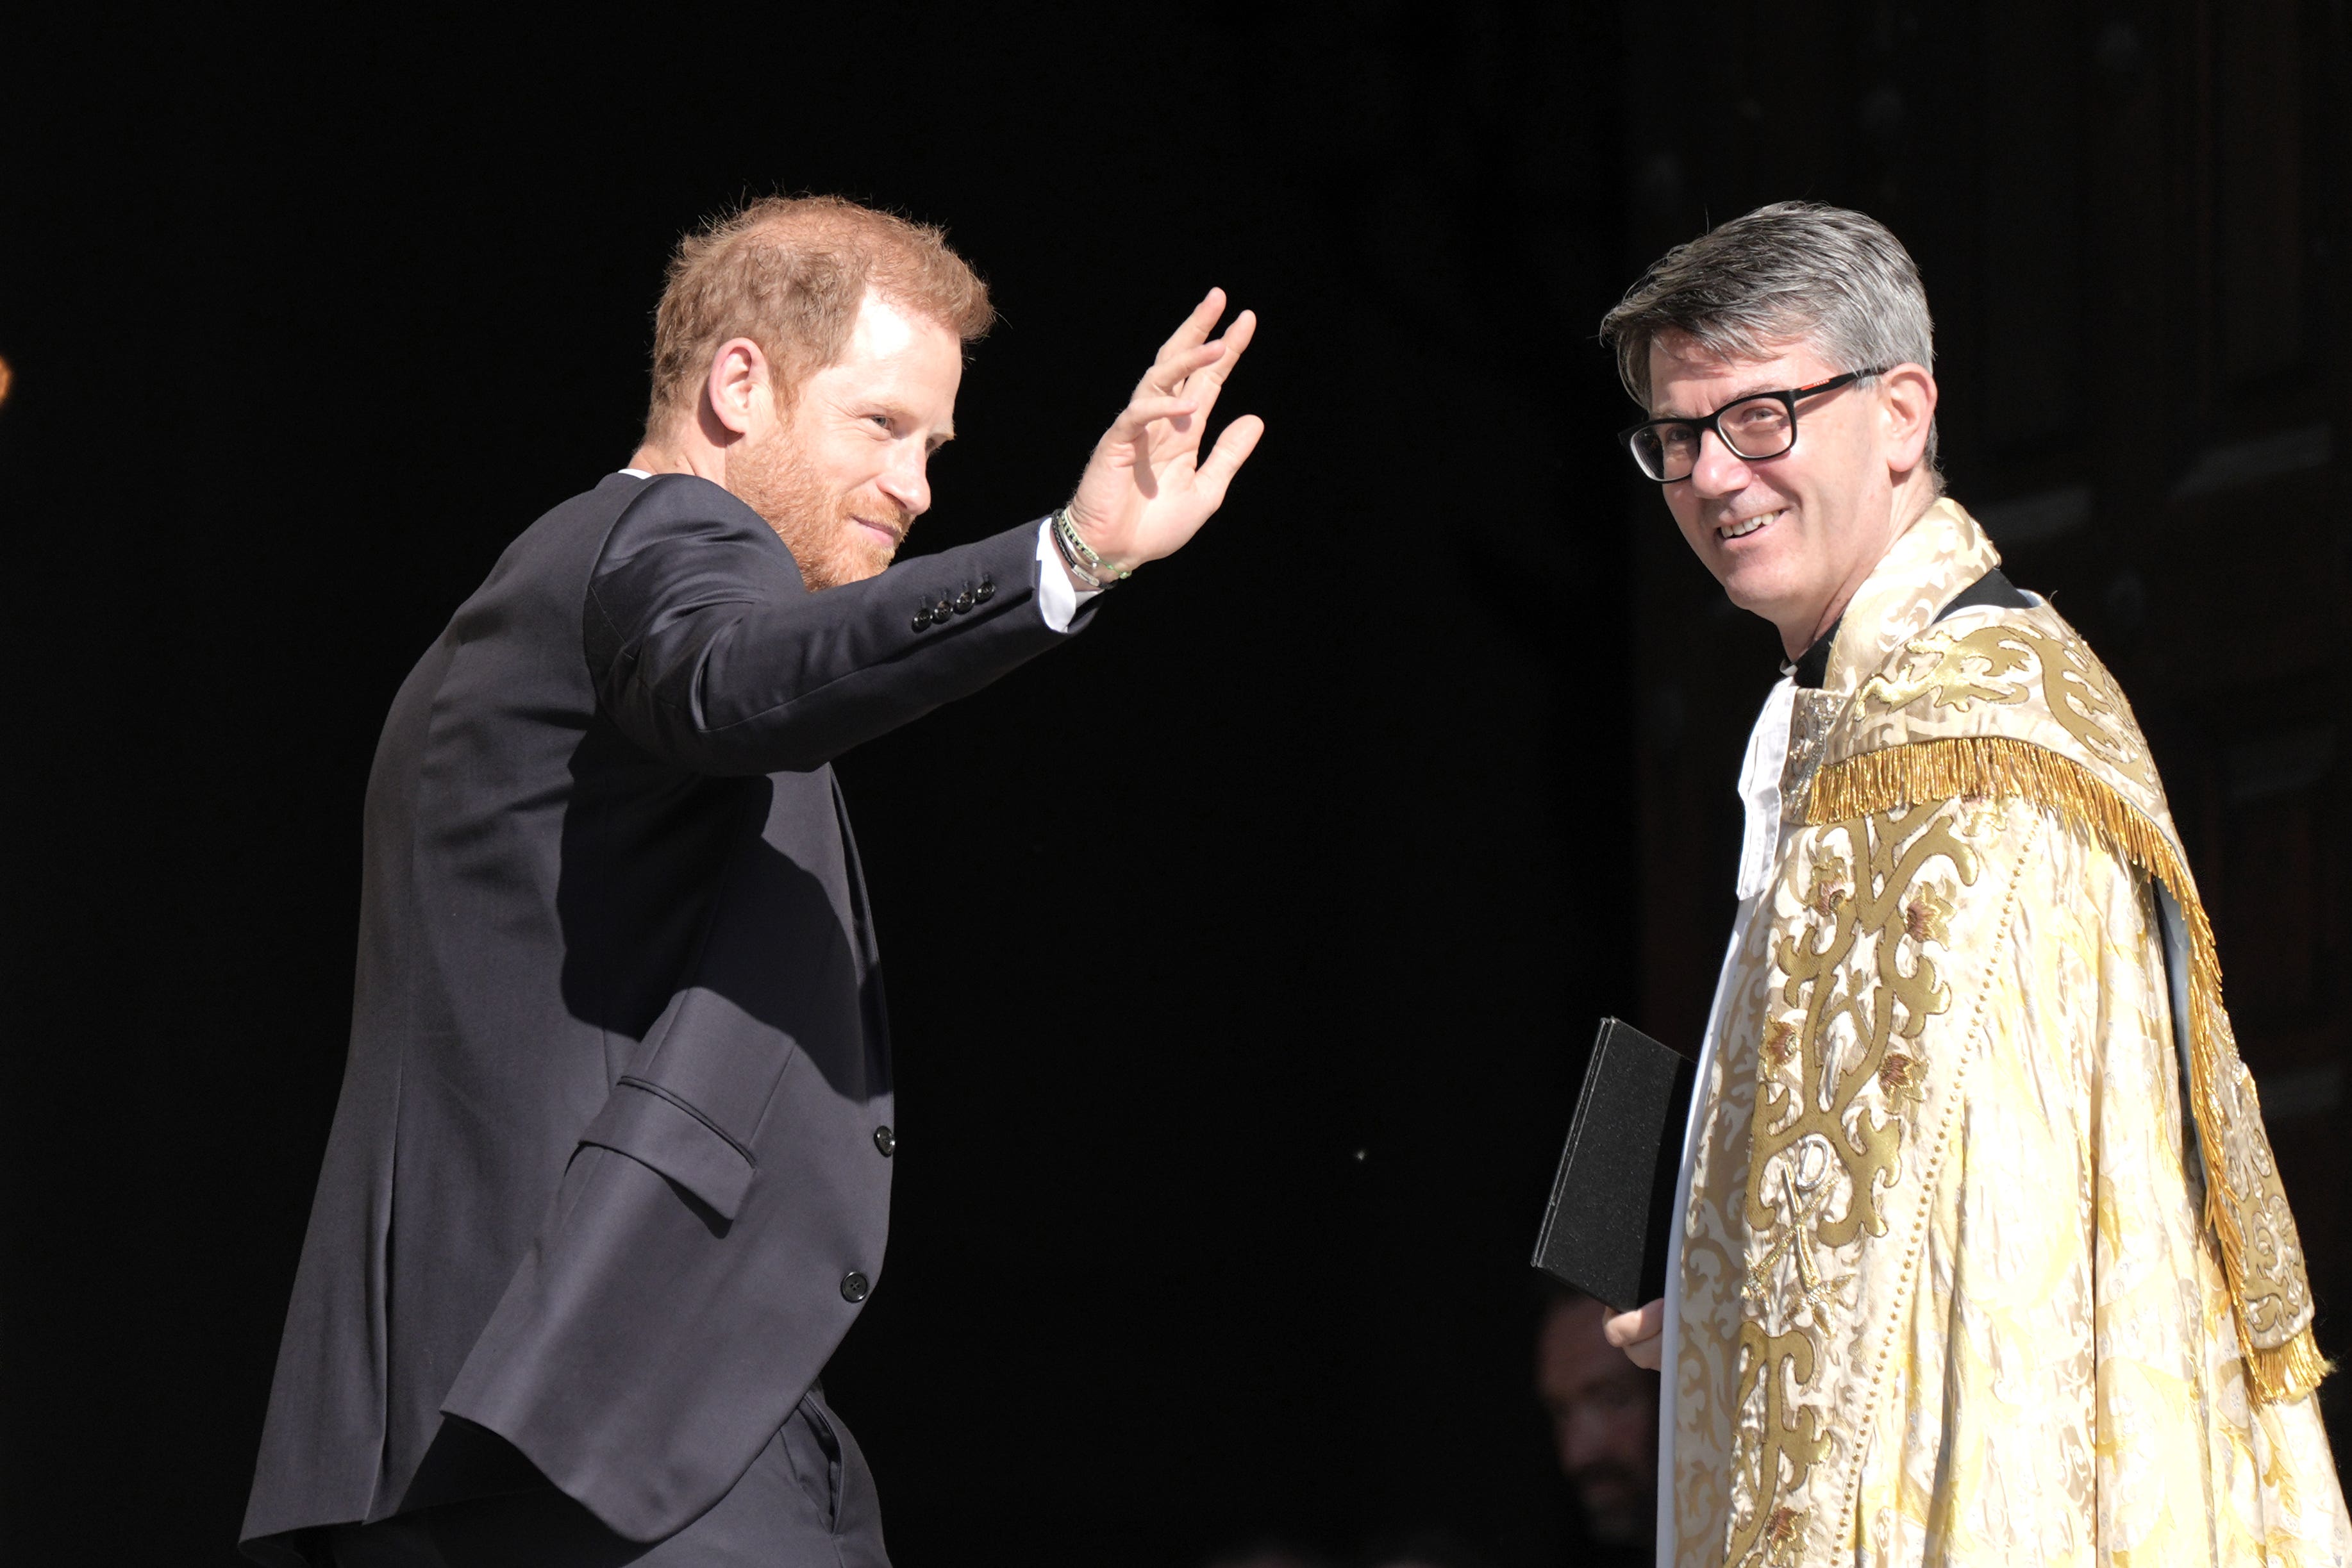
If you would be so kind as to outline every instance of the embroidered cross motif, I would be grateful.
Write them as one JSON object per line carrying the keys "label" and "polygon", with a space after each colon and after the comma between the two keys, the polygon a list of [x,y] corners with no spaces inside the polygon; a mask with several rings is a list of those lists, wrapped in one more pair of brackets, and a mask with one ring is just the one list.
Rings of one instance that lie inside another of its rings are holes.
{"label": "embroidered cross motif", "polygon": [[1853,1278],[1851,1274],[1824,1279],[1815,1259],[1815,1233],[1821,1209],[1829,1195],[1825,1173],[1815,1178],[1811,1186],[1801,1189],[1786,1165],[1781,1168],[1783,1201],[1790,1216],[1787,1226],[1780,1230],[1771,1246],[1750,1264],[1740,1293],[1745,1302],[1759,1307],[1770,1294],[1770,1274],[1783,1258],[1794,1257],[1801,1300],[1819,1315]]}

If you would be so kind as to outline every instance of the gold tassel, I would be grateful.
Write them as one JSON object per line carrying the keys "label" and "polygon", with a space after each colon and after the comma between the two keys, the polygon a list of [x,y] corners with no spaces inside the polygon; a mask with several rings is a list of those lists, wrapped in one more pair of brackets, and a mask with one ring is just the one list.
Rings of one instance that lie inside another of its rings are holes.
{"label": "gold tassel", "polygon": [[[2021,799],[2089,827],[2131,864],[2166,884],[2182,910],[2190,942],[2190,1042],[2193,1112],[2204,1148],[2217,1149],[2220,1120],[2221,978],[2213,933],[2187,868],[2167,833],[2084,765],[2040,745],[2006,736],[1978,736],[1934,740],[1896,746],[1824,765],[1814,777],[1805,820],[1812,825],[1848,820],[1924,801],[1959,797]],[[2248,1338],[2242,1238],[2234,1215],[2220,1196],[2221,1178],[2216,1161],[2209,1159],[2205,1215],[2221,1243],[2233,1294],[2241,1348],[2258,1398],[2266,1403],[2290,1402],[2310,1393],[2332,1368],[2320,1355],[2307,1326],[2279,1346],[2259,1350]]]}
{"label": "gold tassel", "polygon": [[2290,1402],[2310,1392],[2336,1367],[2319,1353],[2311,1330],[2306,1327],[2283,1344],[2269,1350],[2245,1350],[2250,1378],[2259,1402],[2269,1404]]}

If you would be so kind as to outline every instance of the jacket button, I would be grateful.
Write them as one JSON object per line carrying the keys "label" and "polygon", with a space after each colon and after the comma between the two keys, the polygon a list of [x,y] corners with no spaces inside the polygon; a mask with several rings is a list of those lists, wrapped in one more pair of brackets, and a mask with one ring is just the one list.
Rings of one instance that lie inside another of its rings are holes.
{"label": "jacket button", "polygon": [[854,1304],[862,1302],[868,1296],[870,1286],[867,1278],[862,1272],[853,1271],[844,1277],[840,1288],[843,1298],[847,1301]]}
{"label": "jacket button", "polygon": [[887,1124],[877,1128],[874,1133],[874,1142],[880,1153],[887,1158],[895,1153],[896,1139],[893,1129]]}
{"label": "jacket button", "polygon": [[927,628],[930,623],[931,617],[929,608],[926,607],[918,611],[913,616],[911,622],[912,630],[919,632]]}
{"label": "jacket button", "polygon": [[967,589],[958,595],[953,602],[953,610],[959,615],[968,613],[976,602],[972,590]]}
{"label": "jacket button", "polygon": [[949,600],[943,599],[932,607],[930,614],[936,622],[946,622],[953,613],[954,607]]}
{"label": "jacket button", "polygon": [[985,603],[994,595],[995,587],[992,581],[984,577],[972,592],[975,603]]}

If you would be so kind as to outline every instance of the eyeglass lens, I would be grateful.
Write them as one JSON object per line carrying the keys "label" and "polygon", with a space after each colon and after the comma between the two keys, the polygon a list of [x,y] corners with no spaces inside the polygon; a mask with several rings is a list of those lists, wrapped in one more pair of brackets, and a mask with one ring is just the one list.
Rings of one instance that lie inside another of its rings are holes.
{"label": "eyeglass lens", "polygon": [[[1789,449],[1793,441],[1794,424],[1788,406],[1777,397],[1760,396],[1731,405],[1719,411],[1714,423],[1726,446],[1739,458],[1756,460],[1779,456]],[[1648,425],[1637,431],[1632,445],[1636,460],[1652,479],[1670,482],[1688,476],[1696,464],[1703,424],[1671,422]]]}

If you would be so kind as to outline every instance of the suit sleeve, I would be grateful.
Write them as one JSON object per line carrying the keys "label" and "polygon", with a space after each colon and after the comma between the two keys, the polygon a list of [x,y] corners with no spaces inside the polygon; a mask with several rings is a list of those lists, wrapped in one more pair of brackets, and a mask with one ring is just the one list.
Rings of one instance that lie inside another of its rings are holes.
{"label": "suit sleeve", "polygon": [[[649,481],[615,522],[590,579],[583,613],[583,648],[600,700],[625,734],[655,754],[697,773],[740,774],[812,770],[861,742],[977,689],[1064,638],[1039,614],[1035,521],[978,542],[902,563],[868,580],[812,594],[779,537],[739,499],[700,479],[667,476]],[[1073,631],[1090,616],[1080,608]]]}

